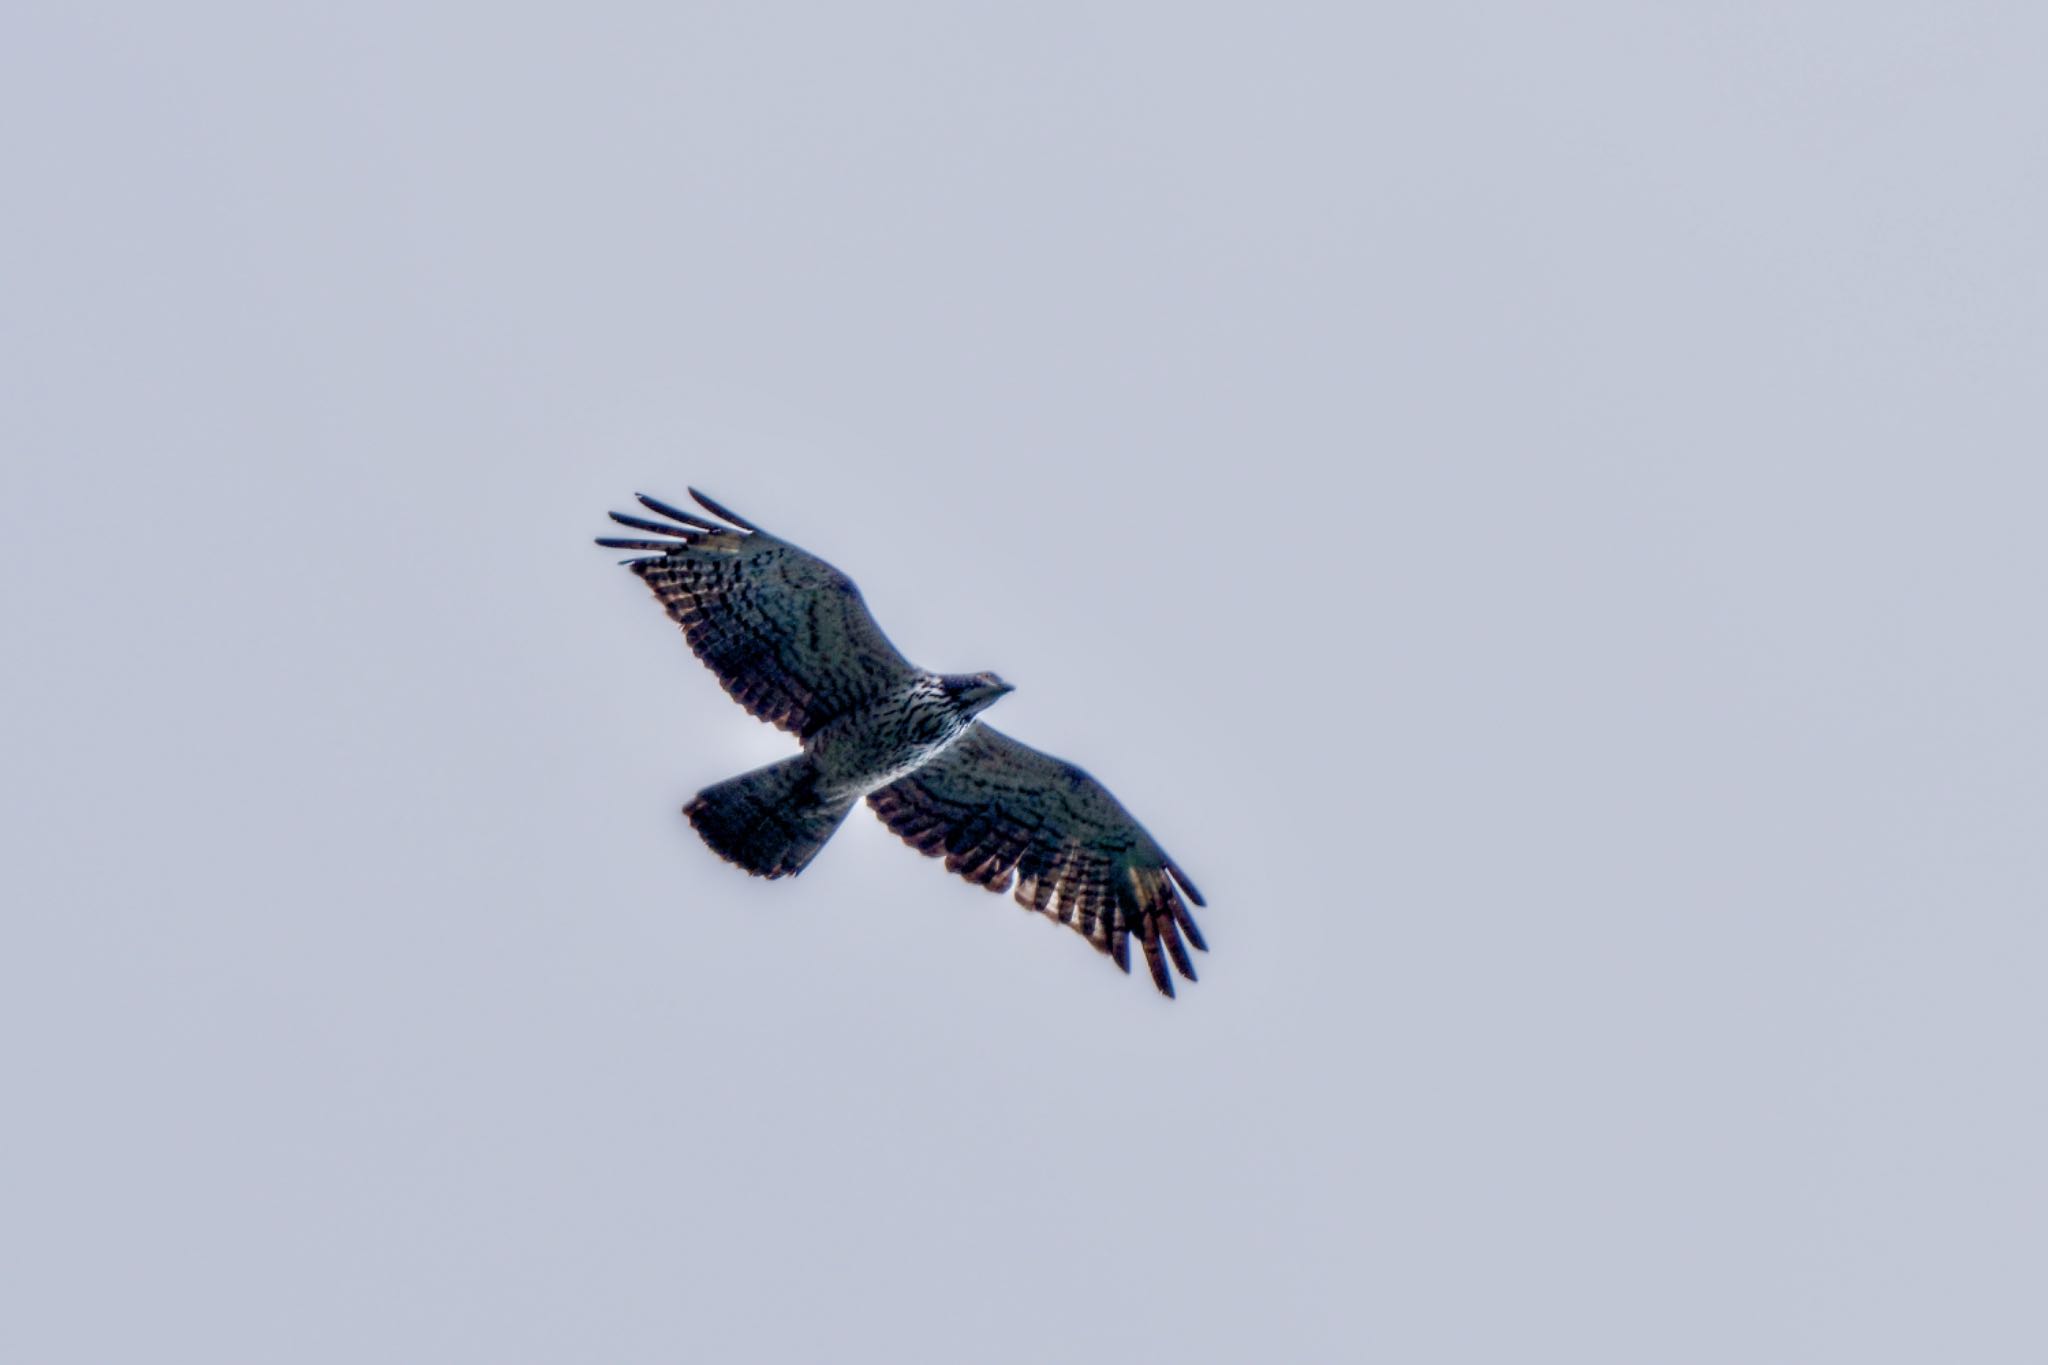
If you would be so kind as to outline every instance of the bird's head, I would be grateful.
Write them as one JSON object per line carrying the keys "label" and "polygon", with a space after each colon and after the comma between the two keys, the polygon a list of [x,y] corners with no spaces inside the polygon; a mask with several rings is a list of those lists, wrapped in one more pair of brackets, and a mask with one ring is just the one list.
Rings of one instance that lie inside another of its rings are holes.
{"label": "bird's head", "polygon": [[944,676],[943,683],[946,693],[970,716],[977,714],[1014,689],[991,671],[982,673]]}

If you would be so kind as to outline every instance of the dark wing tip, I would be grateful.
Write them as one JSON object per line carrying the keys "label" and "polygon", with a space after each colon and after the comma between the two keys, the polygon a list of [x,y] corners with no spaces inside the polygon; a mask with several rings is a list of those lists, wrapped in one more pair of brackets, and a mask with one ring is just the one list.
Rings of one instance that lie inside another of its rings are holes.
{"label": "dark wing tip", "polygon": [[761,528],[734,513],[692,486],[688,492],[703,508],[733,524],[750,531],[760,532]]}
{"label": "dark wing tip", "polygon": [[1174,862],[1168,859],[1165,863],[1166,869],[1178,884],[1182,892],[1198,907],[1206,907],[1206,900],[1184,871]]}
{"label": "dark wing tip", "polygon": [[1176,994],[1172,975],[1168,970],[1159,935],[1155,934],[1142,940],[1142,945],[1147,965],[1154,983],[1159,992],[1169,998],[1174,998]]}
{"label": "dark wing tip", "polygon": [[611,519],[621,525],[637,530],[675,538],[674,544],[677,549],[702,539],[703,533],[695,528],[661,522],[621,512],[613,511],[608,514]]}
{"label": "dark wing tip", "polygon": [[1171,915],[1161,918],[1158,929],[1159,936],[1163,941],[1175,968],[1183,978],[1193,982],[1198,979],[1176,920]]}
{"label": "dark wing tip", "polygon": [[717,532],[727,529],[698,515],[684,511],[644,493],[635,493],[636,500],[649,509],[682,525],[704,531]]}

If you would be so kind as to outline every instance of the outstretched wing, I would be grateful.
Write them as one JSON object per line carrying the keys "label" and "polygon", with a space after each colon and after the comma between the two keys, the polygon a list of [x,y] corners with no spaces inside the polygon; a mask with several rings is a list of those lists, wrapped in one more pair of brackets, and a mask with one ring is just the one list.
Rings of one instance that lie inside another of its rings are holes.
{"label": "outstretched wing", "polygon": [[915,672],[873,621],[854,582],[824,561],[764,531],[691,489],[691,496],[719,521],[681,510],[642,494],[637,500],[666,521],[613,512],[613,521],[663,538],[599,538],[599,546],[657,552],[627,562],[681,626],[692,648],[733,698],[755,716],[806,738],[830,719],[864,700],[902,686]]}
{"label": "outstretched wing", "polygon": [[867,801],[887,826],[920,852],[945,858],[947,869],[997,893],[1014,886],[1017,902],[1069,925],[1129,972],[1129,939],[1138,937],[1156,986],[1167,997],[1175,994],[1166,959],[1189,981],[1196,978],[1185,944],[1207,948],[1183,898],[1205,904],[1197,889],[1122,805],[1086,772],[976,722],[958,741],[912,774],[870,794]]}

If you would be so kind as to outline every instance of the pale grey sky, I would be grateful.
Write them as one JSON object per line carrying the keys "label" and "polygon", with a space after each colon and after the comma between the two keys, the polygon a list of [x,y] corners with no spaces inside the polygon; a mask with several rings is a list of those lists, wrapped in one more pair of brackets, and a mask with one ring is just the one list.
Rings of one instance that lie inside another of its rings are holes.
{"label": "pale grey sky", "polygon": [[[0,1356],[11,1361],[774,1361],[2035,1362],[2048,1357],[2048,844],[2048,537],[2045,11],[2012,4],[415,6],[357,5],[12,6],[0,26],[3,805],[9,944],[0,973]],[[587,541],[636,488],[674,497],[689,483],[838,563],[914,659],[1016,681],[992,720],[1110,783],[1209,893],[1203,980],[1170,1005],[1048,925],[943,874],[860,814],[797,882],[753,883],[707,854],[676,813],[694,789],[788,749],[724,698],[639,586]]]}

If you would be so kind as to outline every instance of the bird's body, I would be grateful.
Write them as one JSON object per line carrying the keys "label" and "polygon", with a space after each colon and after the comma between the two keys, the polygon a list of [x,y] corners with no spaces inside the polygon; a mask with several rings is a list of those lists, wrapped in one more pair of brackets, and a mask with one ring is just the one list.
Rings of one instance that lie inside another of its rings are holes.
{"label": "bird's body", "polygon": [[910,665],[879,630],[852,582],[827,563],[691,492],[719,522],[640,496],[665,522],[613,512],[615,521],[663,539],[601,538],[598,544],[655,553],[626,562],[649,586],[729,693],[751,712],[797,735],[800,754],[706,788],[684,810],[712,850],[754,874],[771,878],[801,873],[863,796],[893,832],[962,876],[997,892],[1014,886],[1017,901],[1072,927],[1129,971],[1128,939],[1137,935],[1158,989],[1174,994],[1167,961],[1190,981],[1195,975],[1184,944],[1206,947],[1182,897],[1203,904],[1191,882],[1107,790],[1081,770],[1003,736],[975,718],[1012,688],[993,674],[939,674]]}
{"label": "bird's body", "polygon": [[904,686],[827,721],[805,741],[805,748],[819,772],[819,793],[861,797],[922,767],[965,733],[974,713],[958,701],[941,675],[921,674]]}

